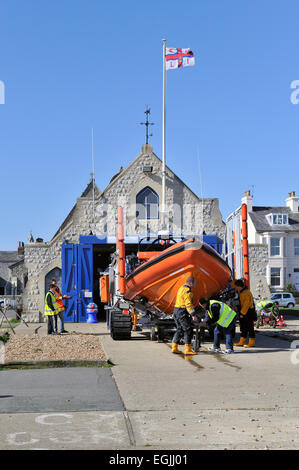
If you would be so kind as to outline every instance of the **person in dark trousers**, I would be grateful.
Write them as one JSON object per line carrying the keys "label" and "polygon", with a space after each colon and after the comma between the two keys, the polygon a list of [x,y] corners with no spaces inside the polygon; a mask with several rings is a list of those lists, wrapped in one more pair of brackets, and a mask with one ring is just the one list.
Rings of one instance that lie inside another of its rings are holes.
{"label": "person in dark trousers", "polygon": [[55,279],[51,279],[51,284],[54,288],[54,293],[56,300],[58,311],[58,318],[60,326],[60,333],[67,333],[69,332],[64,329],[64,314],[65,308],[64,304],[63,299],[70,299],[71,297],[67,295],[62,295],[62,294],[59,288]]}
{"label": "person in dark trousers", "polygon": [[191,344],[193,331],[192,322],[192,317],[195,313],[195,308],[193,304],[193,296],[192,289],[195,285],[195,281],[194,277],[190,276],[187,279],[185,284],[179,288],[176,299],[173,315],[176,327],[177,328],[172,341],[172,353],[180,353],[178,346],[181,339],[184,338],[185,346],[185,355],[193,355],[197,353],[191,350]]}
{"label": "person in dark trousers", "polygon": [[47,331],[49,335],[52,334],[57,334],[57,320],[58,310],[55,295],[55,289],[53,285],[50,285],[47,293],[45,297],[44,314],[47,317],[48,321],[48,329]]}
{"label": "person in dark trousers", "polygon": [[[238,292],[240,301],[240,307],[239,318],[241,335],[238,343],[234,343],[235,346],[254,347],[255,345],[255,336],[254,323],[257,319],[256,311],[252,294],[242,279],[239,279],[235,281],[230,281],[230,283],[235,289]],[[248,344],[244,344],[246,343],[247,336],[249,336],[249,340]]]}
{"label": "person in dark trousers", "polygon": [[234,353],[233,346],[233,337],[237,314],[231,307],[223,302],[211,299],[201,298],[199,302],[199,305],[206,310],[206,315],[203,322],[199,323],[201,327],[205,327],[209,325],[215,325],[214,332],[214,342],[213,347],[208,347],[209,351],[216,352],[223,352],[220,347],[220,343],[222,335],[225,337],[226,347],[225,354],[229,354]]}

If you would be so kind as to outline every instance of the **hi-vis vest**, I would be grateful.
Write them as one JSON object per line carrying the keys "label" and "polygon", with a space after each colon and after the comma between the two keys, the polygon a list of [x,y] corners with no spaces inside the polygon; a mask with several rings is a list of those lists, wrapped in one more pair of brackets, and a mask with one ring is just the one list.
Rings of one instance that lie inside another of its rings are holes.
{"label": "hi-vis vest", "polygon": [[231,323],[235,317],[237,313],[233,310],[226,304],[222,302],[214,300],[209,301],[209,307],[208,314],[212,320],[213,316],[211,310],[211,306],[215,303],[219,304],[221,307],[218,321],[216,323],[220,325],[222,327],[227,328]]}
{"label": "hi-vis vest", "polygon": [[60,312],[65,310],[65,307],[63,301],[62,295],[60,291],[58,293],[56,289],[55,288],[55,293],[54,295],[55,297],[58,310]]}
{"label": "hi-vis vest", "polygon": [[[46,295],[45,299],[44,314],[46,316],[54,316],[52,315],[58,314],[58,310],[56,300],[54,295],[50,292],[49,291]],[[47,303],[47,299],[49,295],[52,297],[52,303],[54,307],[55,311],[51,310]]]}
{"label": "hi-vis vest", "polygon": [[257,304],[257,308],[260,310],[265,308],[267,304],[268,305],[270,306],[266,309],[268,310],[272,310],[274,307],[274,302],[270,301],[262,301]]}

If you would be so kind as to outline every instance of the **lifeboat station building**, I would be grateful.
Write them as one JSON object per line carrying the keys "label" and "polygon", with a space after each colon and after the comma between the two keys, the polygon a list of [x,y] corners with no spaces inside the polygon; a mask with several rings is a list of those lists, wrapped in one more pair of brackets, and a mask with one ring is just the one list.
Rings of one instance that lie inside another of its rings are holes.
{"label": "lifeboat station building", "polygon": [[[123,206],[126,251],[126,255],[136,252],[141,239],[149,236],[156,237],[161,229],[162,173],[162,162],[155,154],[151,145],[147,144],[142,146],[141,152],[126,168],[122,168],[111,180],[108,186],[102,191],[96,185],[93,177],[51,240],[46,242],[38,237],[35,241],[32,236],[24,247],[24,257],[16,275],[27,279],[22,296],[23,312],[29,322],[43,322],[44,297],[50,280],[56,278],[64,293],[69,293],[73,297],[66,302],[65,322],[86,322],[86,306],[92,299],[98,306],[101,317],[101,309],[99,293],[99,274],[107,269],[111,255],[116,250],[117,206]],[[201,199],[178,177],[166,165],[166,229],[175,237],[200,236],[221,254],[225,233],[225,224],[222,219],[217,198]]]}

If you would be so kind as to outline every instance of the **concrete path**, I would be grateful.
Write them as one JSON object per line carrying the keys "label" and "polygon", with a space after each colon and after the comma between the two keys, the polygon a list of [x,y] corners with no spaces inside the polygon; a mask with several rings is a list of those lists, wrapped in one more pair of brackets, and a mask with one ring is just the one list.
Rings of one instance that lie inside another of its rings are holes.
{"label": "concrete path", "polygon": [[[230,356],[216,355],[207,351],[208,343],[203,345],[199,354],[191,358],[171,354],[169,343],[151,342],[144,333],[133,333],[131,341],[113,341],[104,323],[92,324],[66,324],[67,330],[98,335],[108,358],[114,363],[109,380],[114,379],[124,409],[116,408],[117,399],[111,403],[110,410],[104,409],[101,400],[97,400],[94,412],[86,409],[82,400],[80,406],[70,408],[67,403],[57,408],[51,408],[19,413],[7,411],[0,415],[0,440],[2,449],[124,449],[128,450],[149,449],[298,449],[299,445],[299,364],[295,350],[290,348],[290,342],[257,334],[256,349],[236,348],[236,353]],[[86,369],[77,369],[75,396],[85,395],[80,388],[89,390],[86,396],[98,395],[94,376],[84,376]],[[11,395],[16,392],[1,385],[5,372],[0,372],[0,402],[12,399],[3,395]],[[30,329],[38,334],[45,334],[45,325],[30,325]],[[105,377],[97,382],[100,395],[105,382]],[[17,334],[26,332],[26,325],[16,327]],[[293,324],[297,329],[299,321],[295,319]],[[52,381],[59,385],[58,375]],[[9,371],[18,374],[22,371]]]}
{"label": "concrete path", "polygon": [[112,374],[111,369],[99,368],[61,368],[57,369],[52,368],[48,369],[28,370],[15,370],[1,371],[0,393],[0,413],[18,413],[74,411],[83,410],[87,411],[100,410],[106,411],[113,410],[125,410],[121,401]]}

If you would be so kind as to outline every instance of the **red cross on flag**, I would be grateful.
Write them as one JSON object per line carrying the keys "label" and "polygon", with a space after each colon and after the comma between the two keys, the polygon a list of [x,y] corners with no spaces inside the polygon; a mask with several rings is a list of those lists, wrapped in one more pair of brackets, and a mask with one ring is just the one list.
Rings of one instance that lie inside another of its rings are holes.
{"label": "red cross on flag", "polygon": [[183,49],[177,48],[166,48],[165,61],[166,66],[166,70],[179,68],[182,67],[187,66],[191,66],[195,65],[195,60],[194,53],[188,48]]}

